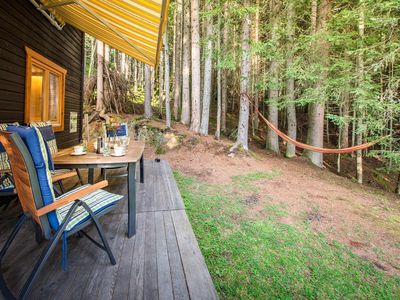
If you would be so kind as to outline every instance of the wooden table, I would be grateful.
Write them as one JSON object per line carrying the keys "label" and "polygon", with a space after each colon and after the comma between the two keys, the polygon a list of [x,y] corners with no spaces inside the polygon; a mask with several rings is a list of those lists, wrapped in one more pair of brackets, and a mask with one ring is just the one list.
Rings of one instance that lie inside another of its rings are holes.
{"label": "wooden table", "polygon": [[145,144],[141,141],[131,141],[128,147],[127,153],[123,156],[119,157],[115,157],[111,156],[105,157],[101,154],[97,154],[93,151],[88,151],[87,155],[76,156],[72,156],[73,148],[61,149],[53,158],[54,165],[58,169],[64,168],[69,169],[88,169],[88,182],[93,185],[94,179],[94,168],[104,168],[127,167],[128,171],[128,238],[132,237],[136,232],[136,182],[135,178],[136,170],[136,163],[140,161],[140,182],[143,183],[144,181],[143,153]]}

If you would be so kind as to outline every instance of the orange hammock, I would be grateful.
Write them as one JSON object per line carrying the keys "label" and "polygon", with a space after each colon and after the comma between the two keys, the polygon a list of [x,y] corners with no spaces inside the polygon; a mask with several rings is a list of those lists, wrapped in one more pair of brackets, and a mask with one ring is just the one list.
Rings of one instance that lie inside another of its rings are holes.
{"label": "orange hammock", "polygon": [[[370,147],[387,137],[383,137],[377,140],[367,143],[351,147],[339,149],[334,149],[324,148],[313,146],[303,143],[297,141],[291,138],[285,134],[281,131],[269,121],[258,111],[259,117],[267,124],[269,128],[273,131],[285,141],[303,149],[312,151],[322,153],[334,154],[349,153],[365,149]],[[254,104],[247,93],[241,93],[241,95],[245,96],[254,108],[255,106]]]}

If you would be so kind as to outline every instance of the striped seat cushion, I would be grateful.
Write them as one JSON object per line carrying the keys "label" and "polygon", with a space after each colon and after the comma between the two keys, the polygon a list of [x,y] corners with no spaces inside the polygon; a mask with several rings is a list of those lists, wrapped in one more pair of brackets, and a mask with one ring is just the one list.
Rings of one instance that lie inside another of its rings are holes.
{"label": "striped seat cushion", "polygon": [[[79,199],[88,204],[92,211],[96,214],[100,212],[106,208],[114,204],[123,198],[123,196],[107,192],[107,191],[100,189]],[[79,206],[73,215],[68,224],[65,231],[70,231],[76,226],[88,220],[90,216],[83,206]],[[56,213],[59,224],[61,224],[74,202],[68,204],[58,209],[57,209]],[[72,193],[76,192],[90,185],[84,185],[61,196],[56,199],[56,201],[61,199],[66,196]]]}
{"label": "striped seat cushion", "polygon": [[[8,177],[7,177],[3,179],[0,179],[0,189],[0,193],[11,192],[15,189],[14,185]],[[0,178],[2,177],[2,174],[0,174]]]}
{"label": "striped seat cushion", "polygon": [[1,152],[0,155],[0,170],[9,170],[10,168],[10,166],[8,156],[6,153],[7,152]]}
{"label": "striped seat cushion", "polygon": [[[1,142],[0,144],[0,170],[9,170],[10,168],[9,160],[4,148],[1,146]],[[7,128],[9,124],[7,123],[0,123],[0,131],[5,131]],[[10,123],[13,125],[19,126],[18,122],[14,122],[16,123]]]}

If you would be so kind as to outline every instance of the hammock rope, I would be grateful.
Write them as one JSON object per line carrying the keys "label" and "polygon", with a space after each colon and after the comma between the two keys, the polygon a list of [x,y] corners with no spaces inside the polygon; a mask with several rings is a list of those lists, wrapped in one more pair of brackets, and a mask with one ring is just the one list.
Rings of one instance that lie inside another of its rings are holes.
{"label": "hammock rope", "polygon": [[[292,144],[299,148],[307,150],[321,153],[332,154],[336,154],[349,153],[366,149],[376,144],[384,139],[388,137],[386,136],[374,141],[346,148],[336,149],[317,147],[300,142],[293,139],[281,131],[273,124],[267,119],[258,110],[258,116],[266,123],[269,128],[273,131],[280,137],[287,142]],[[245,96],[251,105],[255,108],[256,107],[249,95],[246,93],[241,93],[240,96]]]}

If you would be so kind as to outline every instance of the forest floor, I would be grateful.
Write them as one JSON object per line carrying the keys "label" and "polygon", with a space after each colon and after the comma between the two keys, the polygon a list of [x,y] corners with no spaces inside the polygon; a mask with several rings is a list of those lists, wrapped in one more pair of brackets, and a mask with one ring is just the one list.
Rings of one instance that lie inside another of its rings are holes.
{"label": "forest floor", "polygon": [[[153,146],[148,145],[145,154],[146,159],[160,158],[168,160],[173,168],[196,235],[217,288],[222,298],[234,298],[240,294],[245,298],[255,298],[269,296],[262,293],[267,287],[276,297],[313,298],[339,298],[352,296],[358,298],[396,298],[400,293],[400,198],[395,194],[371,187],[363,186],[329,171],[315,167],[301,157],[288,159],[270,153],[257,147],[251,147],[250,154],[238,153],[232,157],[228,151],[233,142],[226,139],[217,142],[212,136],[202,137],[187,130],[185,126],[175,123],[167,141],[170,148],[163,154],[157,154]],[[163,123],[152,120],[148,127],[163,128]]]}

